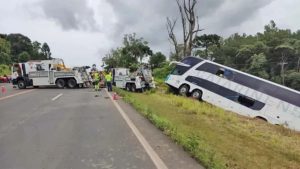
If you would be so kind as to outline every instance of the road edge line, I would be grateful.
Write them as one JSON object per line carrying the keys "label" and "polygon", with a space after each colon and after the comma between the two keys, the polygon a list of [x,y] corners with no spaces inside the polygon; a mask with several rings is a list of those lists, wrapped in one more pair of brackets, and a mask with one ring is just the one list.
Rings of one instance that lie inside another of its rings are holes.
{"label": "road edge line", "polygon": [[146,152],[153,162],[157,169],[168,169],[168,168],[155,151],[146,140],[139,130],[137,128],[130,119],[125,112],[115,100],[114,101],[110,93],[106,90],[105,90],[110,99],[119,112],[123,118],[134,134],[137,138],[140,143],[143,147]]}
{"label": "road edge line", "polygon": [[29,90],[20,92],[18,92],[18,93],[6,96],[0,98],[0,101],[14,97],[20,95],[28,93],[34,91],[34,89]]}

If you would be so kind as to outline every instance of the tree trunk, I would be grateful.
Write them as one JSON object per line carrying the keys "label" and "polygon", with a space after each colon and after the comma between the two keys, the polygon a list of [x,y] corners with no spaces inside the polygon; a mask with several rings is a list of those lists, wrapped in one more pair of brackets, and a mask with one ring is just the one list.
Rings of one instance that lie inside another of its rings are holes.
{"label": "tree trunk", "polygon": [[298,57],[297,68],[297,72],[300,72],[300,57]]}

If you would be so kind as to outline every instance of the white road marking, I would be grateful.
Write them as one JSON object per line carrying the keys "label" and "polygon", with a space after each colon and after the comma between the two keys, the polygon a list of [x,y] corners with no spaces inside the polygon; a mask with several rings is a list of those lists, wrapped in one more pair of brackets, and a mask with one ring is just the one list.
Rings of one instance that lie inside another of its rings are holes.
{"label": "white road marking", "polygon": [[52,97],[52,101],[55,101],[56,100],[64,94],[61,93],[59,94],[53,98]]}
{"label": "white road marking", "polygon": [[0,98],[0,101],[3,100],[16,96],[28,93],[34,91],[34,89],[30,89],[32,90],[21,91],[23,92],[18,92],[18,93],[6,96]]}
{"label": "white road marking", "polygon": [[113,98],[110,93],[106,90],[105,90],[108,95],[115,106],[132,131],[147,153],[155,165],[157,169],[168,169],[168,168],[165,164],[161,159],[150,145],[146,140],[139,130],[137,128],[129,118],[122,108],[119,105]]}

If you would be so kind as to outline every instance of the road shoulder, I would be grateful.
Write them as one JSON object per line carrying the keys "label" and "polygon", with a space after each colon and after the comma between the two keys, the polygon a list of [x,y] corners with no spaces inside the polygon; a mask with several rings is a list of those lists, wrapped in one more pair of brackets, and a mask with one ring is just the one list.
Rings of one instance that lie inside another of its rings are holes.
{"label": "road shoulder", "polygon": [[151,146],[169,168],[176,169],[183,169],[181,168],[190,169],[198,169],[205,168],[202,166],[191,157],[184,151],[182,147],[179,146],[175,143],[167,136],[165,135],[152,124],[144,117],[131,106],[123,101],[124,100],[118,100],[117,102],[140,131]]}

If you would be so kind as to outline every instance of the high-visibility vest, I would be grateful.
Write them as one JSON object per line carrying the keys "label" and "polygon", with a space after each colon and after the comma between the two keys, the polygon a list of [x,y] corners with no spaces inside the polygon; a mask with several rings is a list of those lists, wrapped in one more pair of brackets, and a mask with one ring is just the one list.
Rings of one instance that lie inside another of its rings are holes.
{"label": "high-visibility vest", "polygon": [[107,74],[106,76],[105,74],[105,79],[107,82],[111,82],[112,81],[112,77],[111,74]]}
{"label": "high-visibility vest", "polygon": [[94,75],[93,75],[95,80],[99,80],[99,73],[95,72]]}

